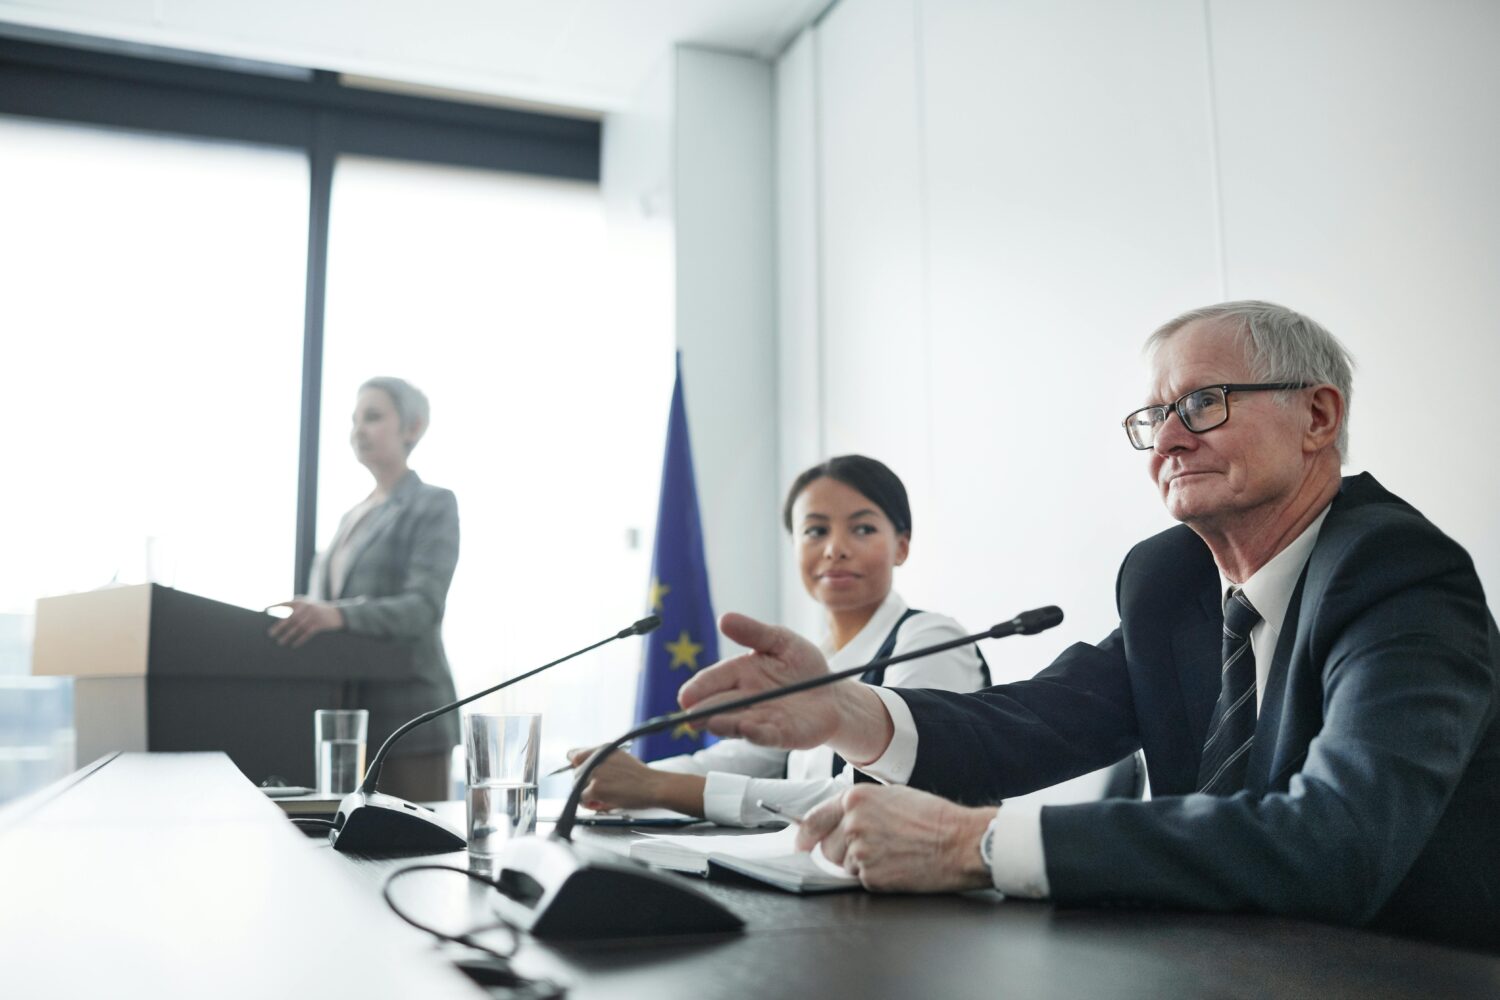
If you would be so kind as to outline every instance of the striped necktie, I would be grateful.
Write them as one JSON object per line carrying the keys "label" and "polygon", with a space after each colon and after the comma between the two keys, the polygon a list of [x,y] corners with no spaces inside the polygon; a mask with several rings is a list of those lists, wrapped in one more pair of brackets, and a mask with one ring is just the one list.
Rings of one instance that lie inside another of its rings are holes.
{"label": "striped necktie", "polygon": [[1242,789],[1257,718],[1255,661],[1249,634],[1262,617],[1237,588],[1232,590],[1226,608],[1223,628],[1221,690],[1210,724],[1209,735],[1204,745],[1199,773],[1199,792],[1216,795],[1231,795]]}

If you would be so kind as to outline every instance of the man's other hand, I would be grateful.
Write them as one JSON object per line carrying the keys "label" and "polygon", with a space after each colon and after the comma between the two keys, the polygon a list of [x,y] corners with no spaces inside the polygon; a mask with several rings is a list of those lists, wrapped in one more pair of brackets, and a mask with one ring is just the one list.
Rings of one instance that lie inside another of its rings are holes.
{"label": "man's other hand", "polygon": [[805,851],[819,844],[825,857],[855,876],[870,891],[933,892],[962,890],[992,886],[991,874],[980,858],[979,843],[995,813],[995,806],[969,808],[909,787],[859,784],[810,811],[798,831],[797,846]]}

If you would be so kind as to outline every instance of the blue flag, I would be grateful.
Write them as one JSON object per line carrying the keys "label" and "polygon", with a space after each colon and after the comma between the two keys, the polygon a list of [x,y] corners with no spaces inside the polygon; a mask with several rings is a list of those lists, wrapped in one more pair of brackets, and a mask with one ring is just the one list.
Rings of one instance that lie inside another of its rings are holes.
{"label": "blue flag", "polygon": [[[640,676],[636,713],[637,722],[676,710],[678,689],[692,674],[718,660],[716,621],[711,602],[684,401],[680,352],[669,418],[647,611],[661,616],[664,624],[647,637],[644,667]],[[644,762],[695,751],[714,739],[684,729],[645,736],[637,741],[633,752]]]}

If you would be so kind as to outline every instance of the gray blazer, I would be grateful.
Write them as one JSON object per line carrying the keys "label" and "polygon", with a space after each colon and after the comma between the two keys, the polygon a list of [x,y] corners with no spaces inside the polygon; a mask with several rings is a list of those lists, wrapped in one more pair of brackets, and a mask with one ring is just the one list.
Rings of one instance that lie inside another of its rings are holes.
{"label": "gray blazer", "polygon": [[[340,607],[350,632],[406,643],[412,647],[412,675],[408,681],[354,683],[346,693],[348,706],[370,711],[368,742],[370,756],[394,729],[414,716],[457,698],[440,634],[446,598],[459,553],[459,523],[456,499],[450,490],[424,484],[415,472],[409,472],[393,489],[387,501],[367,515],[371,519],[354,542],[343,587],[338,595],[328,593],[328,553],[320,553],[313,570],[312,596]],[[458,715],[449,715],[411,731],[392,752],[393,757],[447,751],[459,741]]]}

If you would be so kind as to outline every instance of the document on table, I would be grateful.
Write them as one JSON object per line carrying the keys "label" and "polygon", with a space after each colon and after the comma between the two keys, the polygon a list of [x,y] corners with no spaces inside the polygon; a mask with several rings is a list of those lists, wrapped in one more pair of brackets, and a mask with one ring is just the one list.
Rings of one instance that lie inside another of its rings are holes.
{"label": "document on table", "polygon": [[717,869],[725,869],[797,894],[858,888],[858,880],[823,858],[820,853],[799,852],[795,846],[797,827],[789,826],[782,830],[761,834],[648,835],[630,846],[628,855],[636,860],[672,870],[710,876]]}

